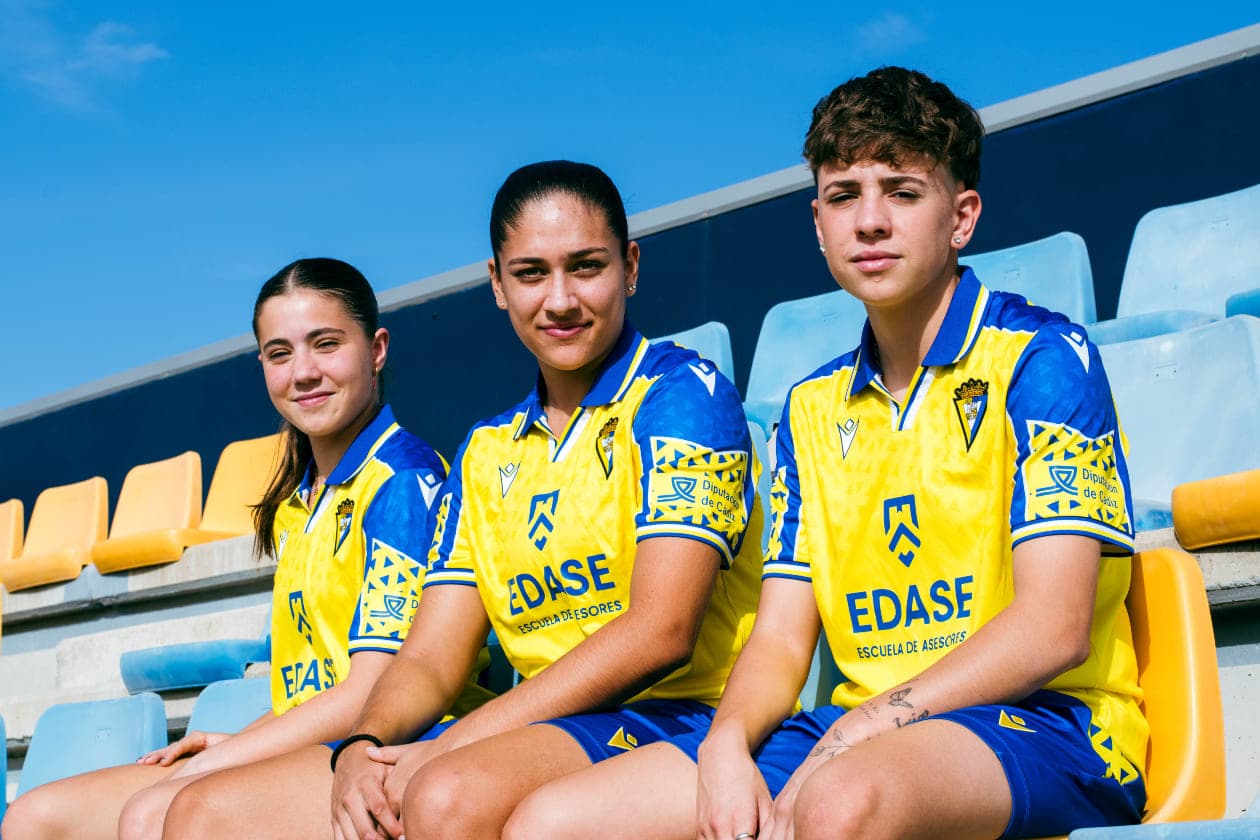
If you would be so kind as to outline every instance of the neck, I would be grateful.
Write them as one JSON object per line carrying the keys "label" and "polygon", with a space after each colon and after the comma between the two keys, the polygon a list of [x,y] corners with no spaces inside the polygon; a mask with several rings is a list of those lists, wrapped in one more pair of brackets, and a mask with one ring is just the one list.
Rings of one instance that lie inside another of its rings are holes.
{"label": "neck", "polygon": [[541,368],[543,384],[542,404],[550,426],[557,433],[566,425],[594,384],[601,360],[576,371],[563,371]]}
{"label": "neck", "polygon": [[897,399],[901,399],[938,334],[959,281],[958,272],[954,270],[949,280],[934,284],[916,299],[895,307],[886,308],[866,307],[868,316],[879,354],[881,377],[885,386]]}
{"label": "neck", "polygon": [[322,483],[336,467],[362,429],[375,418],[381,407],[373,404],[353,422],[336,434],[310,439],[315,475]]}

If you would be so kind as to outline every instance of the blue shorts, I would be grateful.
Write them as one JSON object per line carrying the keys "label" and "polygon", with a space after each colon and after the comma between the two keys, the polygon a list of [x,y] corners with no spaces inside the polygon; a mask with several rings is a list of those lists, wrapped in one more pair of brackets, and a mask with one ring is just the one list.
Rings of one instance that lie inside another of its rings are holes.
{"label": "blue shorts", "polygon": [[677,744],[684,752],[692,742],[697,747],[707,733],[715,711],[714,707],[692,700],[646,700],[616,707],[608,711],[588,713],[542,721],[534,725],[550,725],[562,729],[579,743],[593,764],[642,746],[663,741]]}
{"label": "blue shorts", "polygon": [[[973,732],[997,755],[1006,776],[1012,799],[1012,814],[1002,837],[1037,837],[1069,834],[1075,828],[1132,824],[1141,820],[1146,798],[1144,782],[1131,764],[1116,752],[1110,766],[1094,748],[1091,740],[1092,716],[1088,707],[1074,698],[1044,689],[1015,704],[975,706],[928,717],[955,722]],[[818,741],[845,712],[841,707],[825,706],[790,717],[752,754],[773,796],[777,796],[796,768],[803,762]],[[698,747],[679,746],[695,761]]]}

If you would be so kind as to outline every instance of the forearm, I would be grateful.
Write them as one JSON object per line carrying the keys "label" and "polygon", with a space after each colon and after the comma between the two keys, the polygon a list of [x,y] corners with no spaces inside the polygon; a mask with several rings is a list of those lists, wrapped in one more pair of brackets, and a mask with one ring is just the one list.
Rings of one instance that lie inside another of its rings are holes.
{"label": "forearm", "polygon": [[400,654],[395,662],[377,681],[357,717],[353,719],[349,732],[371,734],[387,745],[406,743],[438,721],[458,696],[460,688],[466,680],[456,683],[436,672],[418,656],[404,656]]}
{"label": "forearm", "polygon": [[749,752],[753,751],[792,711],[808,674],[813,646],[806,648],[781,644],[772,630],[757,628],[743,650],[727,682],[722,699],[702,750],[738,745]]}

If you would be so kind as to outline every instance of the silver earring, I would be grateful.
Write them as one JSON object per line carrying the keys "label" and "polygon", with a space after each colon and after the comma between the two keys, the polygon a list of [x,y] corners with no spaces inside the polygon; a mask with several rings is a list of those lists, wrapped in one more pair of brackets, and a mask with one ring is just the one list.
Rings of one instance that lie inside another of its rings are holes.
{"label": "silver earring", "polygon": [[954,236],[952,241],[956,245],[961,245],[963,240],[961,236]]}
{"label": "silver earring", "polygon": [[826,251],[825,246],[820,243],[819,245],[819,249],[820,253],[825,255]]}
{"label": "silver earring", "polygon": [[638,286],[633,284],[626,287],[626,292],[629,294],[633,294]]}

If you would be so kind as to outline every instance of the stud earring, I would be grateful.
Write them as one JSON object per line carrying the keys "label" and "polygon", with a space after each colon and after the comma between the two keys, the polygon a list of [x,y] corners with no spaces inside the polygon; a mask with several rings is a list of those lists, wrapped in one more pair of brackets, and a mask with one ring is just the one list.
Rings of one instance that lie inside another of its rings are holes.
{"label": "stud earring", "polygon": [[819,245],[819,249],[820,253],[825,255],[826,251],[825,246],[820,243]]}
{"label": "stud earring", "polygon": [[627,285],[626,290],[627,294],[633,294],[638,286],[634,284],[632,284],[628,286]]}
{"label": "stud earring", "polygon": [[956,245],[961,245],[963,240],[961,236],[954,236],[952,242]]}

